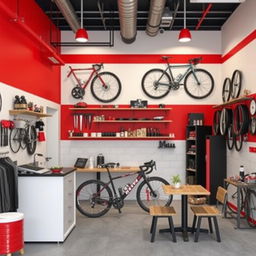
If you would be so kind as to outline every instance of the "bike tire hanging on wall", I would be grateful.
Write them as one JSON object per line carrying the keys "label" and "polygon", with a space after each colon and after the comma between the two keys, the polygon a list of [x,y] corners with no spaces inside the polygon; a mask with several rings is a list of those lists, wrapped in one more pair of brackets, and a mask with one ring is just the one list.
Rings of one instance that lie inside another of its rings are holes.
{"label": "bike tire hanging on wall", "polygon": [[232,88],[231,87],[231,79],[229,78],[225,78],[223,85],[222,94],[223,103],[224,102],[226,102],[230,100]]}
{"label": "bike tire hanging on wall", "polygon": [[232,124],[233,118],[232,110],[231,109],[223,108],[220,115],[220,131],[221,135],[226,135],[227,133],[228,127]]}
{"label": "bike tire hanging on wall", "polygon": [[248,132],[249,124],[249,111],[247,106],[246,105],[242,105],[240,104],[235,107],[233,114],[233,128],[235,135],[242,135]]}
{"label": "bike tire hanging on wall", "polygon": [[228,149],[231,150],[234,148],[235,140],[235,135],[234,135],[232,126],[231,124],[228,128],[226,142]]}
{"label": "bike tire hanging on wall", "polygon": [[220,120],[221,110],[217,110],[214,112],[213,123],[213,134],[215,135],[219,135],[220,133]]}
{"label": "bike tire hanging on wall", "polygon": [[235,143],[234,143],[236,151],[238,151],[238,152],[242,149],[243,143],[243,135],[234,135]]}
{"label": "bike tire hanging on wall", "polygon": [[231,84],[232,93],[231,91],[231,97],[234,99],[239,97],[242,85],[242,75],[241,71],[237,70],[235,70],[232,75]]}

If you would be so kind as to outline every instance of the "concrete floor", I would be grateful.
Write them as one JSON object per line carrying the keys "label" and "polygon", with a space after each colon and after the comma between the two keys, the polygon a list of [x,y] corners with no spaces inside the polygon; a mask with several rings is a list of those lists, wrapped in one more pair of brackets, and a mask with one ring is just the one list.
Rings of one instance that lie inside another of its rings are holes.
{"label": "concrete floor", "polygon": [[[154,243],[150,243],[150,237],[149,230],[151,222],[151,217],[146,213],[140,209],[136,202],[126,201],[123,209],[122,214],[118,214],[116,209],[112,209],[104,216],[99,218],[93,219],[88,218],[77,213],[77,226],[63,244],[47,243],[25,243],[25,256],[83,256],[129,256],[142,256],[140,255],[155,256],[176,255],[183,256],[196,255],[209,256],[222,255],[229,256],[239,255],[248,256],[255,255],[256,247],[256,230],[253,229],[239,230],[234,229],[234,222],[230,220],[219,218],[219,223],[222,241],[221,243],[217,243],[214,236],[209,234],[201,233],[199,239],[199,243],[194,243],[192,234],[189,242],[183,242],[181,235],[177,232],[177,243],[173,243],[168,233],[162,234],[156,233],[156,238]],[[180,201],[176,201],[172,204],[176,209],[177,215],[174,219],[175,224],[180,224]],[[164,228],[168,226],[166,219],[160,219],[158,223],[158,228]],[[203,221],[203,227],[207,227],[207,221]],[[192,219],[191,211],[190,215]]]}

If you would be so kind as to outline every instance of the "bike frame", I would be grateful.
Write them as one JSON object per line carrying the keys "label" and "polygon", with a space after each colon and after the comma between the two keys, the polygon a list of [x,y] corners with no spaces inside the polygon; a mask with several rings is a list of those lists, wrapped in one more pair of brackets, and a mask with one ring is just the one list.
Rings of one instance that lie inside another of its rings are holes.
{"label": "bike frame", "polygon": [[[191,64],[177,65],[170,65],[169,61],[168,63],[167,61],[167,67],[164,71],[164,72],[161,76],[157,82],[158,85],[161,85],[171,87],[176,83],[180,84],[178,85],[183,85],[180,82],[185,78],[190,71],[192,71],[196,81],[199,83],[199,80],[198,80],[194,70],[195,70],[194,65],[190,63]],[[174,82],[175,79],[172,72],[172,69],[177,69],[180,68],[187,68],[187,69],[175,83]],[[168,70],[170,75],[171,80],[171,84],[167,83],[158,82],[163,78],[164,73],[168,73]]]}
{"label": "bike frame", "polygon": [[[137,175],[135,179],[132,183],[128,185],[127,189],[120,196],[120,197],[123,201],[130,193],[139,182],[143,178],[146,182],[150,190],[148,193],[151,191],[153,193],[154,193],[153,189],[147,181],[146,176],[144,172],[139,171],[135,173],[130,173],[122,175],[116,177],[112,177],[110,172],[108,168],[106,168],[108,173],[109,178],[109,182],[106,183],[106,187],[105,185],[98,193],[101,193],[105,188],[111,184],[112,189],[114,193],[114,198],[116,198],[118,197],[116,189],[114,184],[113,181],[119,179],[131,176]],[[149,197],[149,196],[150,195],[146,196]]]}
{"label": "bike frame", "polygon": [[[67,77],[71,76],[71,74],[73,75],[75,79],[79,86],[80,87],[84,89],[85,89],[91,80],[95,73],[95,75],[97,75],[99,74],[96,68],[93,66],[90,68],[78,68],[74,69],[70,66],[69,65],[70,70],[67,76]],[[87,70],[91,70],[91,72],[88,79],[86,79],[88,80],[83,82],[85,83],[80,82],[82,81],[80,80],[75,72],[80,71],[89,71]],[[101,77],[102,76],[98,76],[104,88],[106,86],[104,82]]]}

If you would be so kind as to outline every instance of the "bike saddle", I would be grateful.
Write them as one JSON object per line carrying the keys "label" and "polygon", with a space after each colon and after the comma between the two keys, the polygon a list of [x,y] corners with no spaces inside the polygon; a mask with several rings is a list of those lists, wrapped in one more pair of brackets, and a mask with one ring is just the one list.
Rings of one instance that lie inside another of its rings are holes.
{"label": "bike saddle", "polygon": [[195,58],[189,59],[189,63],[193,63],[195,65],[199,63],[202,59],[202,57],[199,57]]}
{"label": "bike saddle", "polygon": [[101,64],[94,64],[92,65],[98,72],[102,67],[103,69],[103,63],[99,63]]}

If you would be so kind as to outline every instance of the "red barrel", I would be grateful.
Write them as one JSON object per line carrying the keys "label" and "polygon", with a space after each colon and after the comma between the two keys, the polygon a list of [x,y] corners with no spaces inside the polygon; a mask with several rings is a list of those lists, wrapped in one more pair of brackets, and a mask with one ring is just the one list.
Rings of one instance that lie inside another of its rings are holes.
{"label": "red barrel", "polygon": [[0,254],[6,254],[15,252],[20,250],[23,249],[24,245],[23,232],[23,222],[24,216],[22,213],[12,212],[8,212],[6,213],[1,213],[0,216],[0,242],[1,240],[0,247]]}

